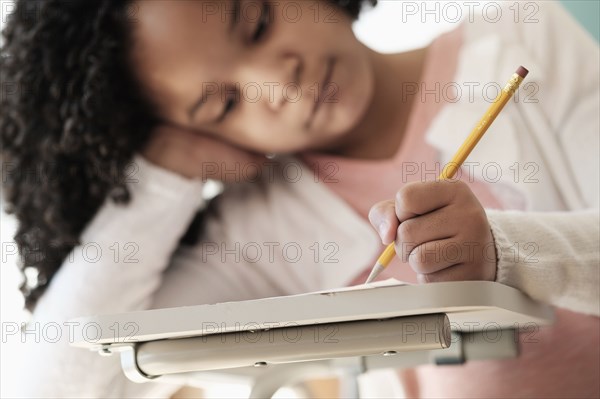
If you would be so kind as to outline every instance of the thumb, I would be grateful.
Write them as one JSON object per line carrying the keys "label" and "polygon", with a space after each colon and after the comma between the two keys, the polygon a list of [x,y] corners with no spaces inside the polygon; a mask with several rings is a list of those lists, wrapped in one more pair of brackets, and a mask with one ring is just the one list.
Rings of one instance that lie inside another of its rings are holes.
{"label": "thumb", "polygon": [[395,200],[387,200],[378,203],[371,207],[368,217],[370,222],[379,234],[383,243],[387,245],[395,240],[397,231],[399,224],[395,211]]}

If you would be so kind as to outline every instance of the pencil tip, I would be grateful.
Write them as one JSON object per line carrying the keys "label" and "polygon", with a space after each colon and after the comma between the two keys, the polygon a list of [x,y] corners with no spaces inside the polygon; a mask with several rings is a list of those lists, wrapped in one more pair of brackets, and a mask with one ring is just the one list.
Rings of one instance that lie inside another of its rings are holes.
{"label": "pencil tip", "polygon": [[365,283],[366,284],[367,284],[373,281],[380,273],[384,268],[380,263],[376,263],[371,272]]}

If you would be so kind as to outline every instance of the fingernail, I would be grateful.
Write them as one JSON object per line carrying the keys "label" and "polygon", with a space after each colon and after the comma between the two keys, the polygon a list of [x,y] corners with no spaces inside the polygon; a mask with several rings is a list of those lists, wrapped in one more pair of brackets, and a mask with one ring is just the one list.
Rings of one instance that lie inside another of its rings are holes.
{"label": "fingernail", "polygon": [[387,221],[383,220],[378,225],[378,230],[381,237],[383,239],[385,234],[386,234],[389,227],[389,223]]}

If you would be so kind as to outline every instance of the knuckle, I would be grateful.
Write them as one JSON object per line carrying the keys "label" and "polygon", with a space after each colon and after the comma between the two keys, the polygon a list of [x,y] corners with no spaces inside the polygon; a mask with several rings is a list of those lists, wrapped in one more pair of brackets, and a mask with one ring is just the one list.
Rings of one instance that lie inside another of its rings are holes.
{"label": "knuckle", "polygon": [[404,207],[405,199],[405,192],[404,188],[397,190],[395,197],[396,206],[400,208],[402,208]]}
{"label": "knuckle", "polygon": [[409,243],[414,237],[415,222],[409,219],[402,222],[400,224],[397,231],[397,236],[399,240],[404,243]]}
{"label": "knuckle", "polygon": [[470,195],[471,191],[470,188],[467,183],[461,180],[458,180],[454,182],[450,182],[450,187],[453,191],[454,197],[455,198],[460,196],[462,199],[462,196]]}
{"label": "knuckle", "polygon": [[371,223],[374,224],[374,222],[380,218],[381,210],[381,203],[377,203],[371,207],[368,213],[368,218]]}
{"label": "knuckle", "polygon": [[396,192],[396,202],[399,207],[406,210],[411,208],[411,205],[414,200],[416,192],[418,188],[416,184],[409,183]]}
{"label": "knuckle", "polygon": [[388,201],[383,201],[378,203],[377,203],[371,207],[368,214],[368,218],[371,223],[376,227],[377,224],[384,220],[394,216],[393,208],[393,204]]}

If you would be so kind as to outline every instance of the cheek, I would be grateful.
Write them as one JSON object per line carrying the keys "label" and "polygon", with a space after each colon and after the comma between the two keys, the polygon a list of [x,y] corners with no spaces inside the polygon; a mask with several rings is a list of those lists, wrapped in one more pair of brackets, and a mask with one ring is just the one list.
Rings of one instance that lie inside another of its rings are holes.
{"label": "cheek", "polygon": [[325,134],[337,136],[353,129],[365,114],[372,99],[374,88],[374,78],[367,55],[362,56],[359,48],[354,52],[341,55],[338,60],[332,80],[332,85],[327,94],[328,105],[325,112],[320,115],[320,124],[323,128]]}
{"label": "cheek", "polygon": [[276,117],[267,110],[262,110],[261,107],[248,107],[243,111],[238,113],[235,118],[231,123],[219,129],[221,133],[217,134],[225,140],[248,150],[255,151],[261,153],[284,153],[299,151],[306,149],[311,144],[309,135],[294,124],[286,122],[284,119]]}

